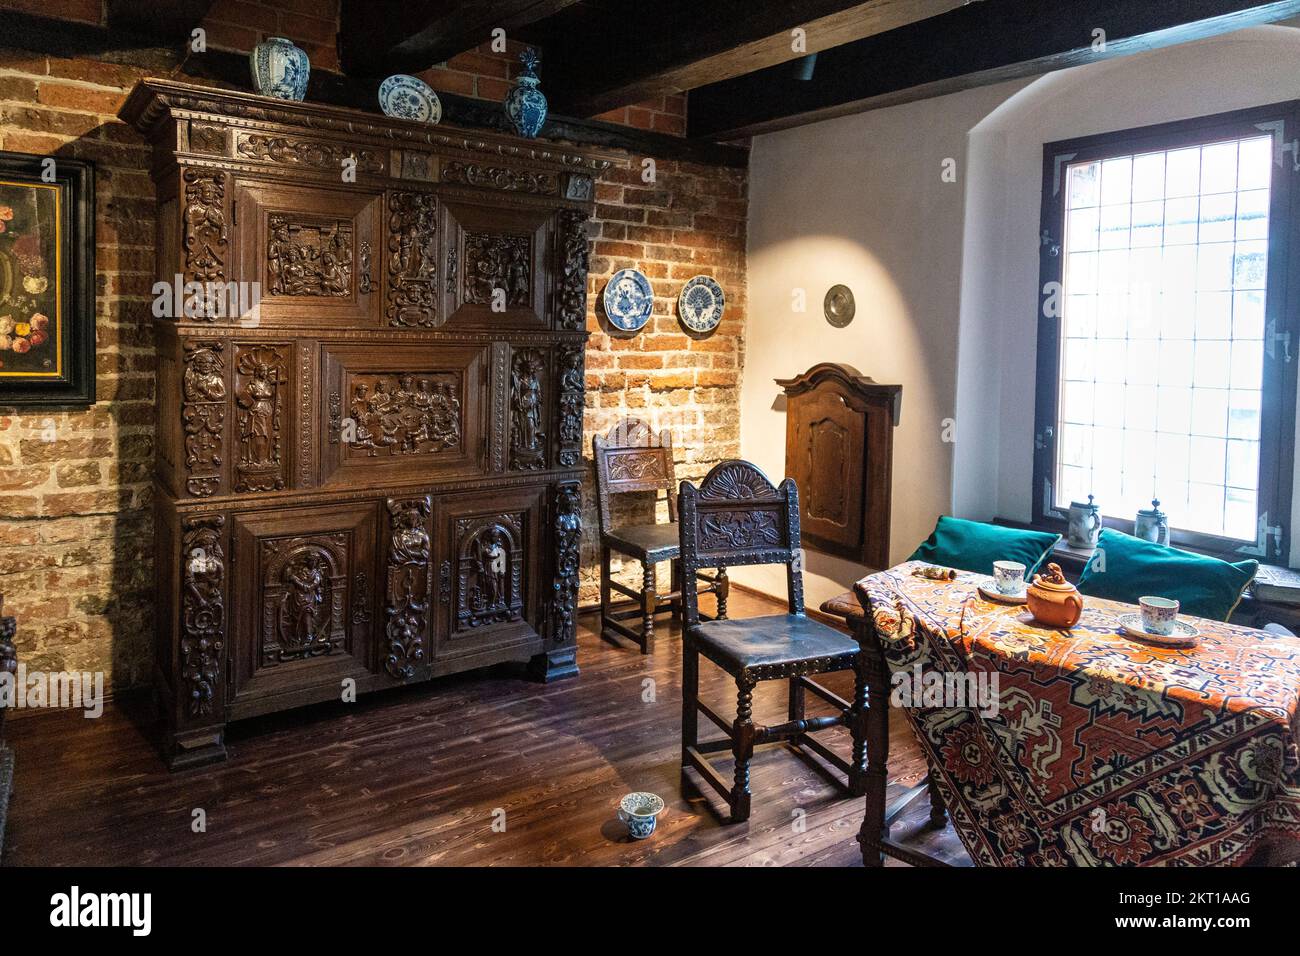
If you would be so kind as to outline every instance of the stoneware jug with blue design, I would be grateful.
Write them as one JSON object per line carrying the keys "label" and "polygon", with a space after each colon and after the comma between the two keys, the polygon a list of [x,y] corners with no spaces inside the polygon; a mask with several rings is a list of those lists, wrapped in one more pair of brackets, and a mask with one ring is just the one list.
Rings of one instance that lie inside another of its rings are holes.
{"label": "stoneware jug with blue design", "polygon": [[308,54],[286,38],[271,37],[256,46],[250,54],[250,65],[254,88],[259,94],[282,99],[300,101],[305,98],[310,70]]}
{"label": "stoneware jug with blue design", "polygon": [[546,119],[548,108],[546,96],[538,89],[539,79],[536,70],[539,60],[537,52],[531,48],[523,51],[519,57],[525,68],[517,80],[517,85],[508,93],[504,104],[507,116],[515,130],[523,137],[533,138],[538,135]]}

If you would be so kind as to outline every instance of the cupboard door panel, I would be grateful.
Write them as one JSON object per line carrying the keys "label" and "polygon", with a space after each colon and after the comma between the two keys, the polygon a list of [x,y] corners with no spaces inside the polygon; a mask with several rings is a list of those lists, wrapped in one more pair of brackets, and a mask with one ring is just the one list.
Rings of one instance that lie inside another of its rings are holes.
{"label": "cupboard door panel", "polygon": [[376,513],[373,503],[239,515],[234,517],[234,550],[235,554],[233,646],[231,650],[234,703],[318,689],[349,677],[361,678],[375,670],[371,644],[374,592]]}
{"label": "cupboard door panel", "polygon": [[548,294],[549,271],[545,265],[551,230],[551,214],[549,210],[525,208],[497,208],[447,201],[443,202],[443,235],[446,246],[444,313],[453,326],[528,329],[549,328],[545,310]]}
{"label": "cupboard door panel", "polygon": [[484,652],[513,644],[536,642],[539,600],[538,585],[541,576],[539,539],[544,512],[544,487],[483,494],[462,495],[441,499],[435,504],[440,597],[435,628],[435,656],[441,659]]}
{"label": "cupboard door panel", "polygon": [[486,473],[488,460],[487,419],[491,407],[487,398],[490,344],[457,346],[429,344],[371,346],[326,344],[323,350],[323,419],[327,420],[322,453],[322,483],[368,486],[380,481],[409,479],[427,481]]}
{"label": "cupboard door panel", "polygon": [[260,284],[257,325],[309,324],[314,326],[379,325],[380,303],[376,245],[382,213],[382,199],[379,194],[238,180],[234,194],[238,247],[239,279]]}

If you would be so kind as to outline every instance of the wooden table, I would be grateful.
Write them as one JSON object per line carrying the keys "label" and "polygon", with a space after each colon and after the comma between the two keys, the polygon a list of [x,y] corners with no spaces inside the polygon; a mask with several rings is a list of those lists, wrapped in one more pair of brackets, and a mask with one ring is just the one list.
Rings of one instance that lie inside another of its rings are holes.
{"label": "wooden table", "polygon": [[974,589],[988,577],[961,572],[950,582],[916,577],[909,562],[861,580],[854,588],[872,613],[856,625],[879,651],[869,702],[878,713],[868,732],[868,813],[860,840],[877,863],[882,852],[908,859],[888,842],[881,787],[886,768],[871,765],[892,679],[937,675],[979,676],[998,683],[996,713],[982,714],[970,707],[934,706],[902,708],[928,758],[932,785],[973,860],[980,865],[1230,865],[1264,858],[1274,861],[1300,856],[1300,640],[1217,622],[1196,620],[1204,639],[1191,650],[1157,649],[1120,635],[1115,619],[1133,606],[1089,598],[1079,625],[1067,632],[1032,624],[1024,609],[987,602]]}

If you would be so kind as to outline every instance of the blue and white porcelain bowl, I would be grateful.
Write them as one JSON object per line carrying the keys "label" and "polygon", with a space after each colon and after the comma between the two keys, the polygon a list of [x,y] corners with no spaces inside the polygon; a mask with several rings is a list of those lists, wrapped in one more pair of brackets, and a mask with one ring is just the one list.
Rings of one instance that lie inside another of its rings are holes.
{"label": "blue and white porcelain bowl", "polygon": [[385,115],[402,119],[437,124],[442,116],[441,101],[431,87],[416,77],[399,73],[385,79],[379,89],[378,97],[381,108]]}
{"label": "blue and white porcelain bowl", "polygon": [[305,98],[310,71],[308,54],[288,39],[272,36],[256,46],[250,53],[250,67],[254,88],[258,94],[282,99],[300,101]]}
{"label": "blue and white porcelain bowl", "polygon": [[620,819],[628,828],[630,835],[635,839],[645,839],[652,835],[656,827],[658,815],[664,811],[665,804],[662,798],[655,794],[647,792],[635,792],[625,795],[620,801],[618,814]]}

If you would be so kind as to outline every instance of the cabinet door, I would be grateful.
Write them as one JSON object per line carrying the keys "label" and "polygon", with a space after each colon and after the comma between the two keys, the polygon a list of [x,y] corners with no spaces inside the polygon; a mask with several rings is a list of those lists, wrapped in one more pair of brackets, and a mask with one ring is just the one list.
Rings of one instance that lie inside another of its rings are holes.
{"label": "cabinet door", "polygon": [[544,512],[544,487],[455,496],[438,500],[435,505],[440,597],[435,625],[435,658],[441,661],[495,651],[510,645],[537,645],[540,641],[537,630],[539,598],[538,585],[542,573],[540,533]]}
{"label": "cabinet door", "polygon": [[231,652],[233,704],[277,698],[286,707],[298,702],[293,695],[316,700],[331,686],[340,690],[343,678],[361,678],[376,669],[371,641],[375,586],[376,504],[336,505],[240,515],[234,517],[234,620]]}
{"label": "cabinet door", "polygon": [[489,207],[444,200],[442,234],[447,245],[445,313],[452,325],[506,329],[549,328],[544,308],[549,294],[549,274],[545,264],[550,235],[551,212],[543,209]]}
{"label": "cabinet door", "polygon": [[840,393],[827,388],[800,394],[789,401],[787,412],[787,461],[800,490],[800,516],[802,537],[808,546],[832,554],[861,558],[865,477],[863,468],[864,416],[861,410],[850,407]]}
{"label": "cabinet door", "polygon": [[234,191],[240,280],[261,284],[257,324],[359,325],[379,325],[381,308],[376,244],[382,212],[382,200],[378,194],[241,180]]}
{"label": "cabinet door", "polygon": [[490,402],[488,385],[489,345],[454,345],[440,344],[324,345],[322,416],[327,421],[322,456],[322,483],[373,486],[377,481],[435,480],[479,474],[487,470]]}

